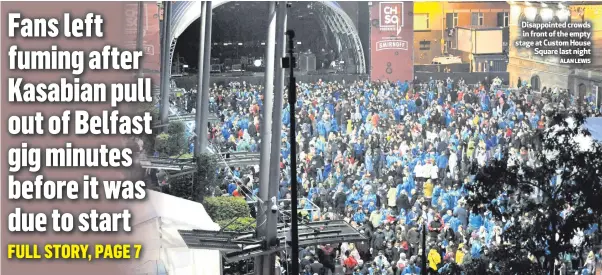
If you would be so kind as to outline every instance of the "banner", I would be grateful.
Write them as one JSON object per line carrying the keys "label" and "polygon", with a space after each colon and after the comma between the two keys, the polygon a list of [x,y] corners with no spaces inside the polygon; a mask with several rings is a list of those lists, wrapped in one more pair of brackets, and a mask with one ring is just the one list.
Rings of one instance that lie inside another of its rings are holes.
{"label": "banner", "polygon": [[[144,3],[143,26],[143,47],[144,53],[143,68],[147,73],[156,71],[158,73],[160,70],[160,35],[159,8],[155,2]],[[136,47],[138,19],[138,3],[133,3],[131,4],[126,4],[125,11],[126,17],[126,25],[125,29],[127,37],[126,47],[130,49],[135,49]]]}
{"label": "banner", "polygon": [[370,35],[371,73],[370,75],[372,80],[382,80],[398,81],[413,80],[413,2],[371,2],[370,14],[371,30]]}

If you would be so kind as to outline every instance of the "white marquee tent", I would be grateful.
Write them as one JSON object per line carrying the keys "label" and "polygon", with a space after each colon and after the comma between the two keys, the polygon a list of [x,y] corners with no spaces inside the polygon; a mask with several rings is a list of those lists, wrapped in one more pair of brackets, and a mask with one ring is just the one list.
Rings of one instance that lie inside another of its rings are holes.
{"label": "white marquee tent", "polygon": [[142,259],[133,266],[129,267],[133,271],[129,274],[146,275],[221,275],[221,257],[219,251],[213,250],[189,249],[177,231],[179,229],[189,230],[193,229],[210,230],[218,231],[220,226],[213,222],[205,210],[202,204],[154,191],[148,191],[146,200],[140,203],[133,212],[133,239],[143,245]]}

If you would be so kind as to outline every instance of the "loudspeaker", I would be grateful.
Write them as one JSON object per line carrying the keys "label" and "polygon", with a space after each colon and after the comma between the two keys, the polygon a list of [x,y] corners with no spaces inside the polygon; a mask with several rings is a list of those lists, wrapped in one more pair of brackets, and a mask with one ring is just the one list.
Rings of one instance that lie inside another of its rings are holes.
{"label": "loudspeaker", "polygon": [[299,56],[298,63],[298,67],[300,71],[307,72],[315,72],[316,70],[316,58],[315,54],[300,54]]}

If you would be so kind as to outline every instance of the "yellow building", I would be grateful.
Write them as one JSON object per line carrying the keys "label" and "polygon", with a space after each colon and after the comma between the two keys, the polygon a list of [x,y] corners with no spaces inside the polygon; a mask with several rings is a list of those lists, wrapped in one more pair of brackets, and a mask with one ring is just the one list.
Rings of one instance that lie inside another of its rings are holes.
{"label": "yellow building", "polygon": [[[509,11],[510,5],[505,2],[467,1],[419,1],[414,3],[414,64],[430,64],[433,58],[441,56],[445,54],[463,55],[457,50],[457,42],[455,34],[457,27],[468,28],[503,28],[508,27],[509,21]],[[460,57],[462,57],[464,63],[471,63],[467,54]],[[505,41],[508,42],[507,35]]]}

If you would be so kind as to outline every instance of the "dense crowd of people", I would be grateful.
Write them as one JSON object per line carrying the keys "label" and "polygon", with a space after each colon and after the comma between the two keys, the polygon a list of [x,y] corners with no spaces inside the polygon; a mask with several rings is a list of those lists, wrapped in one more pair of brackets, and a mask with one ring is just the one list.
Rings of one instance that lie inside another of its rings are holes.
{"label": "dense crowd of people", "polygon": [[[500,159],[506,151],[512,159],[530,165],[542,145],[534,135],[544,128],[548,119],[547,112],[553,109],[569,109],[575,105],[591,115],[600,115],[592,97],[585,97],[578,105],[569,91],[553,88],[534,91],[525,83],[516,88],[502,87],[500,79],[484,80],[478,85],[468,85],[461,79],[389,82],[367,82],[339,83],[335,82],[299,83],[298,103],[294,106],[297,117],[298,175],[300,205],[307,220],[345,220],[369,238],[368,242],[346,243],[304,248],[300,253],[301,265],[307,275],[335,273],[335,268],[342,266],[345,274],[420,274],[422,231],[426,231],[427,269],[432,273],[443,273],[453,263],[461,265],[475,258],[486,257],[491,249],[502,244],[501,236],[509,221],[494,220],[486,208],[474,213],[467,208],[465,184],[473,179],[467,170],[473,162],[482,167],[493,159]],[[260,152],[260,117],[262,105],[262,87],[232,82],[229,86],[214,86],[210,98],[210,110],[219,117],[220,123],[210,125],[210,138],[214,144],[220,144],[224,150],[244,152]],[[236,196],[251,196],[258,193],[258,167],[232,167],[233,178],[223,189],[226,194]],[[281,176],[278,200],[290,199],[290,145],[288,141],[288,129],[290,125],[289,106],[285,104],[282,111]],[[566,256],[567,261],[557,264],[565,270],[578,270],[584,274],[593,274],[599,251],[588,251]],[[194,106],[184,103],[183,108],[194,111]]]}

